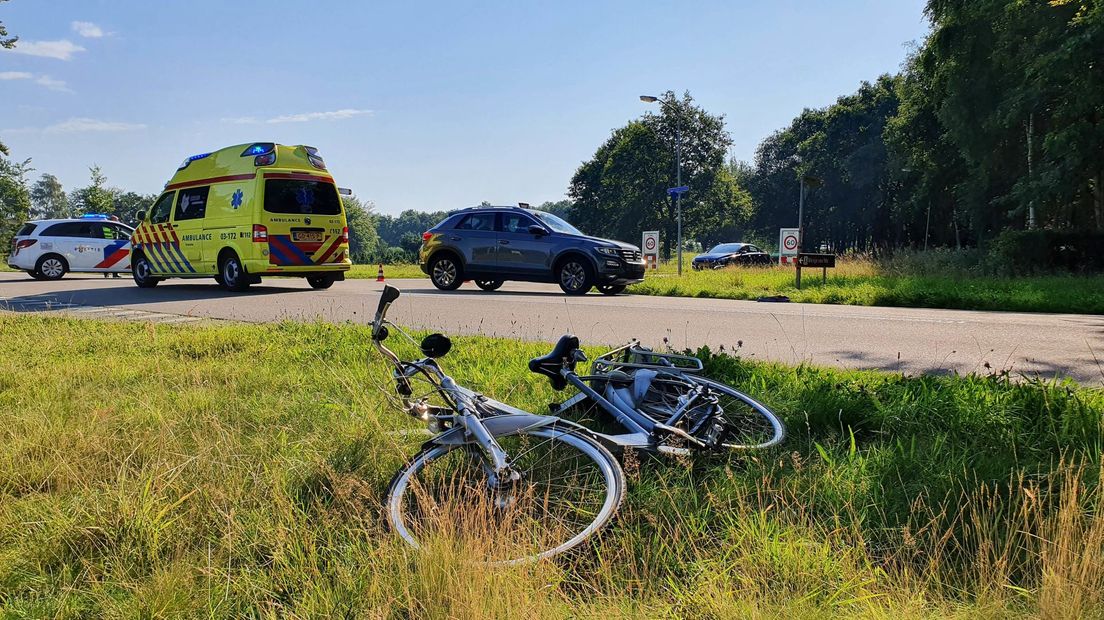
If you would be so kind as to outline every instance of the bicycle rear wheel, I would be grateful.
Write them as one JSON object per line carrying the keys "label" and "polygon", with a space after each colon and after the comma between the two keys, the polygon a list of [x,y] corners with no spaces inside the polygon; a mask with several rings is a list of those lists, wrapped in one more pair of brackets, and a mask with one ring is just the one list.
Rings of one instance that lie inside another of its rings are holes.
{"label": "bicycle rear wheel", "polygon": [[430,446],[417,455],[395,476],[388,494],[388,519],[395,532],[414,548],[459,542],[484,563],[506,565],[543,559],[568,551],[599,531],[614,516],[622,501],[625,485],[622,470],[610,452],[591,439],[571,431],[545,427],[495,439],[508,454],[512,468],[520,475],[517,481],[503,485],[492,484],[489,465],[475,444]]}
{"label": "bicycle rear wheel", "polygon": [[718,431],[719,442],[723,447],[735,450],[764,449],[777,445],[785,439],[785,429],[780,419],[766,406],[733,387],[699,376],[690,376],[690,380],[706,387],[709,395],[716,399],[716,418],[722,427]]}

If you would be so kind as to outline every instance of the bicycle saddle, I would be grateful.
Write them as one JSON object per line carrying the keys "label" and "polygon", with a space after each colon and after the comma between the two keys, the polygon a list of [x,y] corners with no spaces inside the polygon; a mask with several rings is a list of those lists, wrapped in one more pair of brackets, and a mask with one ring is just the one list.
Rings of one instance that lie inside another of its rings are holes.
{"label": "bicycle saddle", "polygon": [[553,389],[560,391],[566,387],[567,382],[560,373],[560,369],[566,366],[569,370],[574,371],[576,362],[575,357],[575,351],[579,349],[579,340],[575,335],[567,334],[560,338],[551,352],[545,355],[531,359],[528,366],[531,372],[545,375],[549,378]]}

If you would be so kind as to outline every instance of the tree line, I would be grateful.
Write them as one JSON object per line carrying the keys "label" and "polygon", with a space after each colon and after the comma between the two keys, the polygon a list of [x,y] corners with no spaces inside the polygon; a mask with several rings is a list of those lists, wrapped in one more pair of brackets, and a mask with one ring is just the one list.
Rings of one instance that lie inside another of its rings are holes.
{"label": "tree line", "polygon": [[[636,242],[642,230],[658,229],[666,252],[673,248],[677,225],[675,202],[665,191],[676,184],[681,160],[681,183],[690,187],[682,202],[684,240],[694,246],[746,239],[773,247],[778,228],[796,225],[800,184],[806,184],[805,247],[826,244],[836,252],[938,247],[983,247],[1017,232],[1045,231],[1062,248],[1069,243],[1064,231],[1104,231],[1104,0],[929,0],[925,9],[932,31],[910,54],[899,73],[878,76],[824,108],[803,110],[789,125],[774,132],[758,146],[753,162],[725,160],[731,141],[723,118],[696,105],[690,94],[663,93],[652,111],[614,130],[569,180],[567,201],[542,204],[591,234]],[[30,161],[19,163],[0,155],[0,244],[22,217],[69,215],[82,212],[113,213],[126,220],[155,197],[111,188],[97,167],[91,168],[89,185],[68,192],[48,173],[29,184]],[[376,214],[371,203],[347,199],[355,261],[413,261],[423,233],[447,213],[406,211],[396,216]]]}
{"label": "tree line", "polygon": [[676,154],[681,142],[683,182],[692,188],[683,200],[684,235],[707,245],[720,240],[777,239],[777,228],[796,225],[800,183],[807,183],[806,242],[826,243],[837,250],[983,246],[1006,230],[1104,230],[1104,0],[929,0],[925,11],[933,29],[911,54],[900,72],[875,78],[823,109],[807,109],[760,144],[752,163],[723,160],[730,142],[722,117],[697,108],[689,94],[664,93],[658,110],[615,130],[573,177],[568,193],[575,202],[574,219],[595,232],[634,241],[644,229],[660,229],[667,249],[673,246],[675,224],[674,202],[664,192],[676,184]]}

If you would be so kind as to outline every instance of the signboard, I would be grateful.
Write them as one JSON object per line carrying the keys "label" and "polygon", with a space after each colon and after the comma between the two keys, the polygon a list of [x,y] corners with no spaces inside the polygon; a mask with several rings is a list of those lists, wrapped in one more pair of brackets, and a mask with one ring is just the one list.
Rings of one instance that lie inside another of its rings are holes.
{"label": "signboard", "polygon": [[643,231],[641,248],[646,264],[655,269],[658,263],[659,243],[659,231]]}
{"label": "signboard", "polygon": [[667,193],[671,196],[680,195],[689,192],[689,186],[678,186],[680,187],[675,187],[667,189]]}
{"label": "signboard", "polygon": [[799,240],[799,228],[781,228],[779,238],[779,251],[780,263],[789,263],[793,262],[791,258],[798,254]]}
{"label": "signboard", "polygon": [[805,253],[798,254],[797,263],[800,267],[811,268],[835,268],[835,254]]}

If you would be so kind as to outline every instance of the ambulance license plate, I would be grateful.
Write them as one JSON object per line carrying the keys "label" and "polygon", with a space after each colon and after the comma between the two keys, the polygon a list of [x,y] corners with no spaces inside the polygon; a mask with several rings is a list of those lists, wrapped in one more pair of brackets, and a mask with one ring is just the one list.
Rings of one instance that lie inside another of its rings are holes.
{"label": "ambulance license plate", "polygon": [[296,242],[323,242],[323,231],[292,231],[292,240]]}

